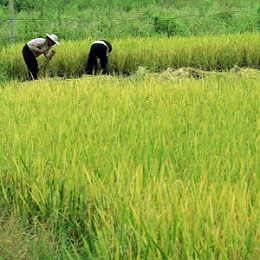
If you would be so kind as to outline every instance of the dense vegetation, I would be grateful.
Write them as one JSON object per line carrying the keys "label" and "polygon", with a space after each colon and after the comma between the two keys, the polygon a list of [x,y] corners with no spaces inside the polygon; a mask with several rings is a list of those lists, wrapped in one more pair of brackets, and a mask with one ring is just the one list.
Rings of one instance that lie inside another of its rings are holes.
{"label": "dense vegetation", "polygon": [[[101,1],[87,0],[14,0],[15,14],[16,44],[10,44],[8,0],[0,0],[0,112],[0,259],[41,260],[51,259],[64,260],[108,259],[115,260],[135,259],[200,260],[216,259],[221,260],[258,260],[260,239],[259,212],[260,193],[259,170],[260,114],[258,94],[260,90],[260,1],[221,0],[217,1],[209,0],[107,0]],[[38,58],[40,69],[40,81],[26,82],[27,70],[20,50],[27,40],[37,37],[44,37],[46,32],[55,33],[61,38],[61,45],[52,47],[58,52],[47,67],[42,56]],[[89,47],[93,40],[106,37],[111,40],[114,48],[109,57],[109,76],[84,76]]]}
{"label": "dense vegetation", "polygon": [[58,259],[62,260],[81,259],[143,259],[206,260],[210,259],[227,260],[243,259],[255,260],[259,258],[260,229],[259,222],[260,183],[258,176],[260,169],[259,161],[260,129],[259,118],[260,112],[258,94],[260,90],[260,72],[240,74],[226,72],[225,75],[193,79],[172,80],[155,74],[133,75],[127,78],[106,76],[88,77],[79,80],[49,79],[23,83],[13,81],[0,88],[0,109],[2,113],[0,120],[0,220],[0,255],[2,259]]}
{"label": "dense vegetation", "polygon": [[[156,35],[175,36],[181,36],[230,33],[238,32],[243,33],[247,31],[251,32],[260,30],[260,4],[258,0],[239,1],[221,0],[216,1],[212,0],[199,0],[195,1],[187,0],[141,0],[143,1],[126,0],[122,1],[114,0],[96,1],[70,0],[57,1],[43,0],[22,0],[18,1],[14,1],[15,9],[15,33],[17,42],[25,42],[32,38],[43,37],[46,32],[56,33],[62,40],[75,39],[85,39],[86,37],[101,38],[105,37],[111,39],[129,36],[152,36]],[[9,15],[7,0],[0,0],[0,36],[2,43],[6,43],[10,42]]]}
{"label": "dense vegetation", "polygon": [[[249,67],[257,69],[260,67],[260,33],[252,33],[238,34],[231,35],[191,37],[159,37],[114,39],[112,43],[115,49],[109,54],[109,73],[114,74],[129,75],[137,71],[139,66],[142,66],[153,72],[161,72],[168,68],[177,69],[183,67],[191,67],[207,71],[225,71],[229,70],[235,66],[242,67]],[[88,56],[88,51],[93,39],[90,38],[85,40],[66,41],[66,43],[59,46],[53,46],[57,53],[46,67],[44,57],[39,57],[40,71],[40,77],[60,77],[71,78],[80,77],[85,73],[85,69]],[[22,57],[21,51],[23,44],[17,44],[10,47],[1,48],[0,54],[2,58],[0,61],[0,79],[4,80],[15,79],[23,80],[27,78],[28,72]]]}

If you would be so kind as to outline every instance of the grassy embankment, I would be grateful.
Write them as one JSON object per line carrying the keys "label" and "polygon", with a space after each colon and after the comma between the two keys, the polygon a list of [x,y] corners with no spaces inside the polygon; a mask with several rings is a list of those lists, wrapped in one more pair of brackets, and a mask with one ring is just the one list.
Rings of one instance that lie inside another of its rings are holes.
{"label": "grassy embankment", "polygon": [[[96,1],[68,0],[58,0],[54,2],[50,0],[24,0],[22,1],[14,1],[15,11],[15,37],[17,43],[25,43],[31,39],[39,37],[44,37],[46,33],[56,33],[62,40],[81,40],[87,37],[91,37],[95,39],[101,39],[106,38],[110,40],[118,38],[155,36],[188,36],[192,35],[199,36],[207,34],[228,34],[260,31],[260,5],[258,0],[237,1],[229,0],[159,0],[161,1],[147,0],[138,1],[130,0],[105,0],[97,4]],[[10,30],[8,0],[0,0],[0,45],[10,43]],[[3,5],[5,1],[7,6]]]}

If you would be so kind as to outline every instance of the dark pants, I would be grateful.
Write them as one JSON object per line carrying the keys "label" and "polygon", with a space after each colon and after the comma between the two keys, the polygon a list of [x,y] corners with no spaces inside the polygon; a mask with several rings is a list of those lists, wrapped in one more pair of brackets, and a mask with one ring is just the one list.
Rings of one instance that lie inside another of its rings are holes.
{"label": "dark pants", "polygon": [[29,48],[27,44],[23,47],[23,49],[22,51],[24,60],[28,68],[29,72],[29,79],[32,80],[36,80],[38,79],[38,75],[37,74],[39,70],[38,65],[38,63],[36,59],[33,54]]}
{"label": "dark pants", "polygon": [[98,43],[94,43],[96,44],[92,44],[89,55],[86,70],[86,74],[92,74],[93,72],[93,70],[94,66],[96,70],[97,64],[97,58],[101,59],[100,60],[102,72],[102,74],[106,74],[107,72],[107,65],[108,61],[107,52],[107,48],[104,44]]}

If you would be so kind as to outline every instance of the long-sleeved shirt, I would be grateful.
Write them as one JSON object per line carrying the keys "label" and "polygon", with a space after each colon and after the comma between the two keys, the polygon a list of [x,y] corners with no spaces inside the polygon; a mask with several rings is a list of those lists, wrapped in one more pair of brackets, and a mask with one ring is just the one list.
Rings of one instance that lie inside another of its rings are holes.
{"label": "long-sleeved shirt", "polygon": [[49,51],[51,47],[51,46],[48,45],[48,40],[43,38],[36,38],[36,39],[29,41],[27,44],[29,48],[32,52],[34,56],[34,57],[38,57],[41,53],[38,51],[43,50],[44,50],[44,54],[45,58],[48,58],[50,55]]}

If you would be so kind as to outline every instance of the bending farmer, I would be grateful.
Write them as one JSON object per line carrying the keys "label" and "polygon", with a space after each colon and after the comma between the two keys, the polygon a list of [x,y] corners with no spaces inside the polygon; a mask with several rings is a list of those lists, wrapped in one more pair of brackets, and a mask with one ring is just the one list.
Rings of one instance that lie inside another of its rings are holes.
{"label": "bending farmer", "polygon": [[58,41],[58,37],[54,34],[50,35],[46,33],[46,39],[42,38],[38,38],[30,41],[24,46],[22,51],[24,59],[29,71],[29,79],[32,80],[36,80],[38,79],[38,75],[37,75],[39,70],[38,63],[36,59],[39,55],[44,54],[45,58],[47,59],[51,59],[52,57],[49,51],[52,46],[56,44],[60,45]]}
{"label": "bending farmer", "polygon": [[102,71],[102,74],[106,74],[107,73],[108,55],[112,50],[112,46],[108,41],[104,40],[98,40],[100,41],[95,41],[91,46],[88,59],[86,70],[86,74],[90,74],[90,76],[93,72],[93,68],[97,69],[97,58],[101,59],[100,60],[101,67]]}

